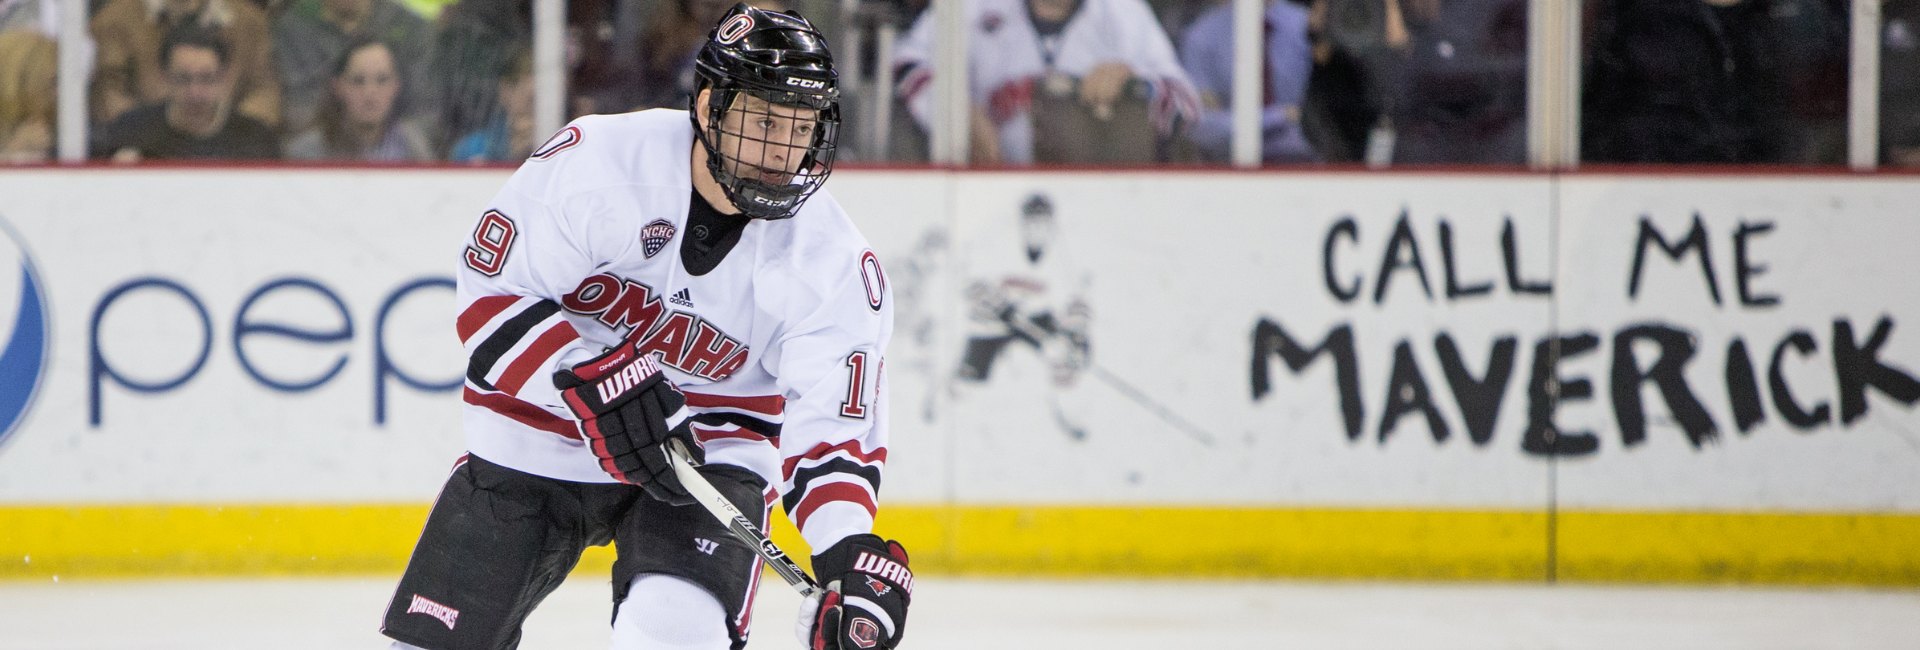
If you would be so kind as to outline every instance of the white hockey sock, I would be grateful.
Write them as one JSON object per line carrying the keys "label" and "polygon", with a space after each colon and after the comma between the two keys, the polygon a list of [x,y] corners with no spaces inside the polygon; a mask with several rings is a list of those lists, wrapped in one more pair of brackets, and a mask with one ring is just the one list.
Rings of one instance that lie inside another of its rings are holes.
{"label": "white hockey sock", "polygon": [[619,606],[613,627],[612,650],[723,650],[731,645],[725,609],[711,593],[694,583],[678,577],[660,574],[643,574],[635,578],[625,601]]}

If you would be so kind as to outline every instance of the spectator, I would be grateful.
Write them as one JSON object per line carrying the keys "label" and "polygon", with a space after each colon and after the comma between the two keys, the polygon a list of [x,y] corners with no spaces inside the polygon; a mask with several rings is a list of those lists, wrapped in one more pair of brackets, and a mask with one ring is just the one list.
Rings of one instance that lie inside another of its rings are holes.
{"label": "spectator", "polygon": [[91,87],[94,118],[101,123],[111,122],[135,107],[159,102],[168,98],[170,90],[160,55],[163,40],[170,31],[188,28],[210,32],[230,47],[237,112],[270,126],[279,124],[282,98],[280,81],[272,66],[273,51],[265,15],[257,6],[244,0],[110,0],[93,18],[89,29],[97,47],[97,61]]}
{"label": "spectator", "polygon": [[258,120],[231,111],[230,104],[234,88],[231,53],[226,43],[210,32],[186,28],[170,34],[160,50],[160,62],[166,74],[168,90],[165,102],[129,110],[103,130],[94,157],[110,156],[117,162],[136,162],[149,159],[269,159],[279,157],[278,142],[271,130]]}
{"label": "spectator", "polygon": [[1883,164],[1902,167],[1920,167],[1920,0],[1891,0],[1883,5],[1880,138]]}
{"label": "spectator", "polygon": [[527,48],[520,48],[511,57],[506,68],[498,77],[497,104],[501,108],[483,128],[467,134],[456,142],[449,156],[452,161],[473,163],[518,161],[528,157],[537,144],[533,121],[534,98],[531,53]]}
{"label": "spectator", "polygon": [[[1298,122],[1311,70],[1311,54],[1307,31],[1308,12],[1303,6],[1282,0],[1268,0],[1263,25],[1262,96],[1260,122],[1263,163],[1293,163],[1314,161],[1316,157]],[[1215,2],[1215,7],[1198,17],[1184,32],[1179,53],[1201,96],[1202,112],[1190,133],[1202,160],[1229,161],[1232,123],[1231,105],[1234,53],[1232,2]]]}
{"label": "spectator", "polygon": [[[970,159],[976,163],[1091,162],[1078,154],[1094,154],[1110,162],[1140,149],[1133,144],[1144,140],[1150,160],[1157,141],[1164,144],[1199,114],[1199,99],[1168,38],[1144,0],[970,0],[964,10],[969,33]],[[926,129],[934,107],[930,86],[935,26],[933,12],[925,12],[902,38],[897,52],[901,93],[914,120]],[[1052,113],[1035,107],[1046,103],[1077,113],[1061,117],[1055,128],[1036,127],[1036,117]]]}
{"label": "spectator", "polygon": [[33,29],[0,30],[0,164],[45,162],[51,157],[54,141],[54,134],[57,61],[55,44],[50,38]]}
{"label": "spectator", "polygon": [[1365,161],[1382,165],[1388,161],[1390,122],[1384,117],[1391,114],[1399,68],[1413,42],[1402,9],[1403,0],[1313,0],[1309,16],[1309,31],[1313,45],[1314,62],[1301,123],[1317,154],[1329,162]]}
{"label": "spectator", "polygon": [[349,46],[335,67],[330,83],[330,92],[319,109],[314,127],[288,140],[286,156],[292,160],[433,161],[433,149],[427,136],[414,121],[405,117],[404,83],[390,47],[380,40],[361,40]]}
{"label": "spectator", "polygon": [[[734,0],[674,0],[667,2],[616,1],[611,7],[603,0],[570,0],[568,15],[568,66],[570,73],[570,111],[573,116],[656,107],[686,108],[690,95],[693,56],[704,37]],[[834,22],[810,10],[805,13],[832,43]],[[765,10],[787,11],[786,3],[761,0],[748,3]],[[801,0],[810,4],[838,5],[839,0]]]}
{"label": "spectator", "polygon": [[509,60],[516,51],[531,47],[531,0],[459,0],[442,14],[433,54],[432,77],[441,106],[440,119],[449,143],[459,136],[484,128],[500,117],[501,106],[498,100],[501,71],[509,67]]}
{"label": "spectator", "polygon": [[285,87],[286,99],[284,122],[288,132],[301,132],[310,127],[319,107],[328,94],[332,70],[350,44],[363,40],[378,40],[386,43],[400,65],[403,86],[410,93],[401,104],[419,109],[428,103],[422,92],[425,87],[431,34],[426,21],[391,0],[291,0],[274,24],[275,61]]}
{"label": "spectator", "polygon": [[1524,164],[1526,160],[1527,0],[1412,0],[1406,7],[1411,43],[1401,69],[1399,89],[1392,101],[1392,124],[1395,131],[1393,161],[1398,164],[1445,163]]}
{"label": "spectator", "polygon": [[1783,147],[1782,91],[1770,45],[1769,0],[1611,0],[1599,13],[1582,108],[1584,158],[1598,162],[1741,163],[1781,162]]}

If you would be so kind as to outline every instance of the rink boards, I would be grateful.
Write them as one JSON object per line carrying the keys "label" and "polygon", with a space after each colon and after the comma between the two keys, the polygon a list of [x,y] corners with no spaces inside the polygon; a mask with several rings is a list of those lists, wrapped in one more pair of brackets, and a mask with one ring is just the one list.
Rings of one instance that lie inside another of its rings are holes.
{"label": "rink boards", "polygon": [[[897,329],[887,362],[893,435],[880,528],[908,541],[922,570],[1013,575],[1220,575],[1920,584],[1920,339],[1915,176],[1563,175],[1128,172],[985,173],[849,170],[829,184],[874,244],[894,291]],[[453,391],[461,366],[447,282],[474,217],[507,174],[499,170],[142,170],[23,170],[0,176],[0,342],[0,576],[397,572],[460,442]]]}

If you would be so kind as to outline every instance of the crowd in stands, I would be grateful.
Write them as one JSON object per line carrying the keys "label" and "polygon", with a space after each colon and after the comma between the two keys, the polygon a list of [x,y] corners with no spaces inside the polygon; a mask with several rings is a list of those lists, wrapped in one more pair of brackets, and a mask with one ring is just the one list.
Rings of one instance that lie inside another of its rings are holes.
{"label": "crowd in stands", "polygon": [[[532,0],[89,0],[89,156],[118,161],[178,159],[485,163],[519,161],[545,137],[533,122]],[[1528,0],[1266,0],[1260,29],[1260,153],[1267,164],[1523,164],[1527,137]],[[1583,0],[1582,153],[1588,162],[1841,164],[1847,159],[1848,0]],[[968,0],[963,12],[969,43],[969,158],[979,164],[1223,162],[1230,158],[1234,44],[1231,0]],[[933,116],[936,30],[926,0],[861,0],[855,13],[839,0],[758,0],[761,7],[798,10],[820,24],[856,77],[845,82],[845,103],[855,122],[891,116],[891,128],[849,128],[841,148],[850,159],[924,160]],[[731,0],[568,0],[566,58],[569,115],[685,106],[693,84],[692,55]],[[0,162],[45,162],[55,147],[59,0],[0,0]],[[1887,165],[1920,165],[1920,0],[1883,1],[1881,153]],[[877,43],[876,21],[899,29],[893,48]]]}

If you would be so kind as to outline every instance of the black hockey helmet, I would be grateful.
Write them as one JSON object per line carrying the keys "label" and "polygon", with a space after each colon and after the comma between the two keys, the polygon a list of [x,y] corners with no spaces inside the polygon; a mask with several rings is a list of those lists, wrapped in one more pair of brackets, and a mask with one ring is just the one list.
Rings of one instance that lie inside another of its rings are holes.
{"label": "black hockey helmet", "polygon": [[[700,89],[712,89],[708,102],[702,106],[696,89],[690,114],[698,137],[708,153],[708,167],[734,205],[750,218],[789,219],[824,182],[833,166],[839,122],[839,92],[832,57],[819,31],[798,14],[766,11],[742,3],[734,6],[721,19],[695,58]],[[734,104],[745,94],[772,105],[755,112]],[[774,134],[761,128],[760,123],[782,123],[793,117],[792,131]],[[736,125],[727,125],[728,109],[735,110]],[[756,164],[741,154],[761,151]],[[703,112],[709,117],[703,129],[698,116]],[[769,165],[774,155],[782,156],[781,163]]]}

